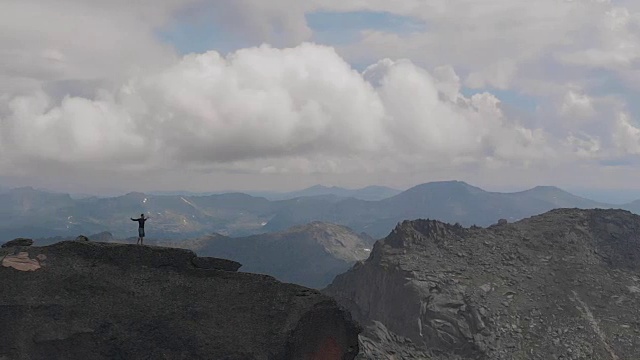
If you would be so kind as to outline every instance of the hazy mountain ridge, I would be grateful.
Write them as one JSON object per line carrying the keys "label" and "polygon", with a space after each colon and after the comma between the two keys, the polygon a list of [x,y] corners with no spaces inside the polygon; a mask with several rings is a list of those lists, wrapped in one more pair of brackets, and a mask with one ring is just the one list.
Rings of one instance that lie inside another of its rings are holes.
{"label": "hazy mountain ridge", "polygon": [[621,208],[620,206],[605,204],[578,197],[555,187],[538,187],[527,191],[511,193],[488,192],[463,182],[454,181],[422,184],[407,190],[393,197],[376,202],[370,202],[354,199],[348,199],[332,204],[327,204],[322,208],[310,211],[307,206],[297,206],[293,204],[284,211],[277,214],[265,227],[270,230],[277,230],[285,224],[292,224],[308,221],[314,216],[318,220],[343,224],[357,231],[364,231],[374,237],[380,238],[386,236],[397,223],[410,219],[431,218],[453,223],[457,222],[467,226],[475,225],[486,226],[495,223],[498,219],[503,218],[513,221],[561,207],[594,208]]}
{"label": "hazy mountain ridge", "polygon": [[335,186],[329,187],[321,185],[316,185],[305,189],[297,191],[280,193],[274,192],[249,192],[249,194],[266,198],[270,200],[288,200],[300,197],[325,196],[334,196],[342,198],[353,198],[361,200],[376,201],[395,196],[403,191],[395,189],[389,187],[373,185],[358,189],[348,189]]}
{"label": "hazy mountain ridge", "polygon": [[225,258],[243,263],[243,271],[272,275],[282,281],[320,289],[329,284],[335,276],[346,271],[357,261],[365,260],[369,255],[372,239],[363,234],[357,234],[350,229],[339,225],[315,222],[301,226],[297,226],[282,232],[262,234],[239,238],[232,238],[217,234],[199,238],[175,242],[158,242],[157,245],[189,249],[201,256]]}
{"label": "hazy mountain ridge", "polygon": [[371,201],[327,195],[298,197],[293,199],[273,201],[240,193],[232,193],[206,196],[156,195],[133,193],[111,198],[89,198],[75,199],[65,194],[53,194],[29,188],[16,189],[0,194],[0,241],[19,236],[36,237],[87,234],[110,231],[119,239],[135,235],[135,225],[128,219],[143,212],[151,217],[147,227],[150,237],[183,239],[217,233],[233,237],[286,230],[291,227],[317,221],[345,225],[357,232],[365,232],[376,239],[386,236],[397,223],[407,219],[430,218],[466,225],[488,226],[501,218],[516,220],[561,207],[596,208],[621,208],[640,213],[640,200],[622,206],[605,204],[576,196],[555,187],[539,187],[516,193],[488,192],[462,182],[453,181],[422,184],[386,199]]}
{"label": "hazy mountain ridge", "polygon": [[[363,200],[375,201],[394,196],[403,191],[389,187],[373,185],[357,189],[351,189],[335,186],[315,185],[301,190],[287,192],[267,191],[241,191],[239,192],[256,197],[261,197],[273,201],[294,199],[300,197],[329,196],[333,196],[341,198],[346,198],[350,197]],[[153,191],[148,194],[159,196],[175,195],[197,197],[217,195],[228,193],[238,193],[238,191],[198,192],[183,191]]]}

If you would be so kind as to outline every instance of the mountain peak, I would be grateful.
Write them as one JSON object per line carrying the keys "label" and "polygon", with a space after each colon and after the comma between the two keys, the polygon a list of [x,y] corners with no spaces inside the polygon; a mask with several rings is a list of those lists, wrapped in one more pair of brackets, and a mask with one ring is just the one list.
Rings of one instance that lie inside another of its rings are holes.
{"label": "mountain peak", "polygon": [[129,200],[134,200],[132,201],[141,202],[146,200],[144,199],[148,199],[149,196],[141,192],[130,192],[120,197]]}
{"label": "mountain peak", "polygon": [[393,197],[396,198],[412,197],[418,194],[432,194],[439,195],[461,193],[463,192],[468,193],[485,193],[486,191],[462,181],[440,181],[436,182],[431,182],[418,185],[411,188]]}
{"label": "mountain peak", "polygon": [[367,250],[367,243],[370,239],[364,237],[345,226],[317,221],[308,224],[293,227],[281,233],[287,235],[296,234],[296,236],[305,236],[324,247],[325,250],[336,258],[346,261],[353,262],[366,259],[369,254]]}
{"label": "mountain peak", "polygon": [[554,186],[537,186],[531,189],[530,190],[530,191],[545,192],[553,192],[564,193],[568,193],[568,192],[558,187]]}
{"label": "mountain peak", "polygon": [[130,192],[124,195],[126,197],[137,197],[146,196],[146,194],[142,192]]}
{"label": "mountain peak", "polygon": [[473,186],[463,181],[452,180],[450,181],[439,181],[424,183],[416,186],[411,189],[456,189],[480,189]]}
{"label": "mountain peak", "polygon": [[319,184],[315,185],[311,186],[298,191],[293,192],[295,193],[299,193],[316,192],[328,192],[334,190],[345,190],[341,188],[336,186],[327,186]]}

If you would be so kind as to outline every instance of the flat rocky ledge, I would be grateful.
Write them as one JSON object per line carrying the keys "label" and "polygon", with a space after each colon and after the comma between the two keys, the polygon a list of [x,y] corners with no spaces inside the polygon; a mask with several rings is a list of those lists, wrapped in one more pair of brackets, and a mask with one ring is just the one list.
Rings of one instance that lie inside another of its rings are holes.
{"label": "flat rocky ledge", "polygon": [[216,359],[239,360],[297,359],[304,360],[352,360],[358,352],[358,335],[360,328],[334,300],[316,291],[296,285],[282,283],[269,276],[238,272],[239,263],[222,259],[197,257],[192,251],[161,247],[79,241],[69,241],[43,247],[8,246],[0,249],[0,331],[0,359]]}
{"label": "flat rocky ledge", "polygon": [[30,239],[16,239],[2,245],[0,256],[2,266],[24,271],[35,271],[46,265],[47,253],[52,252],[81,257],[115,265],[129,266],[167,267],[182,269],[195,268],[209,270],[230,271],[235,273],[242,265],[237,262],[225,259],[206,257],[199,257],[193,252],[189,250],[154,246],[143,246],[127,244],[93,242],[89,241],[66,241],[43,247],[32,247],[33,240],[29,244],[25,241]]}

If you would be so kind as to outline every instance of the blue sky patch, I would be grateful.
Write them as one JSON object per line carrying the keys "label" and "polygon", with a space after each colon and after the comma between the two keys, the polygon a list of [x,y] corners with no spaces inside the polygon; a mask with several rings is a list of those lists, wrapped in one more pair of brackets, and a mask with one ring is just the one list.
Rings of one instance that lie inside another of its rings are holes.
{"label": "blue sky patch", "polygon": [[172,26],[164,29],[157,33],[158,37],[164,41],[174,46],[180,54],[197,53],[202,53],[213,50],[217,51],[224,54],[243,48],[257,45],[239,35],[226,31],[220,26],[214,22],[210,21],[186,22],[182,21]]}
{"label": "blue sky patch", "polygon": [[315,12],[306,15],[308,25],[314,32],[314,41],[321,43],[333,45],[342,45],[351,43],[357,41],[361,31],[366,30],[373,30],[403,34],[426,30],[426,24],[418,20],[409,17],[396,15],[385,12],[356,11],[340,13],[336,12]]}
{"label": "blue sky patch", "polygon": [[[359,38],[361,31],[368,30],[375,30],[402,34],[425,30],[426,26],[423,22],[409,17],[395,15],[384,12],[372,12],[360,11],[343,13],[331,12],[316,12],[305,15],[308,25],[312,30],[314,34],[311,40],[318,43],[337,46],[356,42]],[[195,20],[185,16],[172,25],[157,32],[159,38],[175,47],[180,54],[195,53],[201,53],[211,50],[226,53],[242,48],[259,45],[259,44],[240,35],[225,31],[224,27],[212,20]]]}

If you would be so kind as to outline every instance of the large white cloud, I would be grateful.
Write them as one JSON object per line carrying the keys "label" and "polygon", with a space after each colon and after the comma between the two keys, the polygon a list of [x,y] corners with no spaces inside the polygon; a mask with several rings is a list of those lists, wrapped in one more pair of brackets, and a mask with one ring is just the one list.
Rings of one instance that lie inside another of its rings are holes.
{"label": "large white cloud", "polygon": [[[451,68],[442,81],[408,61],[381,61],[361,74],[353,70],[332,48],[306,43],[294,48],[278,49],[266,46],[241,50],[225,58],[216,52],[188,55],[174,65],[155,73],[133,78],[114,94],[102,90],[97,98],[66,97],[57,104],[42,91],[29,96],[19,96],[8,100],[1,133],[3,152],[17,164],[30,160],[45,160],[68,164],[98,164],[181,166],[190,164],[213,167],[241,166],[245,161],[249,170],[269,168],[273,171],[288,171],[287,161],[302,158],[308,160],[306,171],[325,171],[328,163],[348,165],[345,169],[331,165],[330,171],[344,171],[375,167],[375,163],[365,163],[382,158],[408,166],[455,161],[478,161],[487,157],[508,161],[538,159],[548,154],[543,132],[510,122],[503,114],[497,98],[487,93],[467,98],[460,94],[457,76]],[[256,169],[256,160],[262,160],[262,165]]]}
{"label": "large white cloud", "polygon": [[[31,1],[8,0],[0,13],[0,175],[43,176],[54,173],[61,179],[86,172],[87,179],[107,169],[125,170],[129,173],[190,174],[184,170],[237,174],[308,174],[379,174],[390,171],[415,179],[455,177],[470,170],[506,175],[561,163],[564,169],[572,168],[572,163],[597,167],[598,161],[636,156],[640,151],[640,125],[631,106],[615,95],[603,94],[602,88],[611,83],[638,90],[634,79],[640,79],[639,8],[632,2],[540,0],[444,1],[397,0],[296,1],[216,0],[113,1],[97,6],[81,0]],[[384,11],[424,21],[425,29],[402,34],[371,29],[363,32],[360,41],[335,48],[302,42],[313,36],[304,14],[314,11]],[[215,51],[181,57],[157,36],[160,30],[195,15],[218,22],[221,27],[256,41],[293,45],[286,48],[265,46],[243,49],[225,56]],[[511,112],[486,88],[513,90],[536,98],[537,109],[524,116]],[[349,65],[351,61],[373,63],[361,74]],[[463,95],[465,86],[481,90],[476,95]],[[363,175],[360,184],[372,183]]]}

